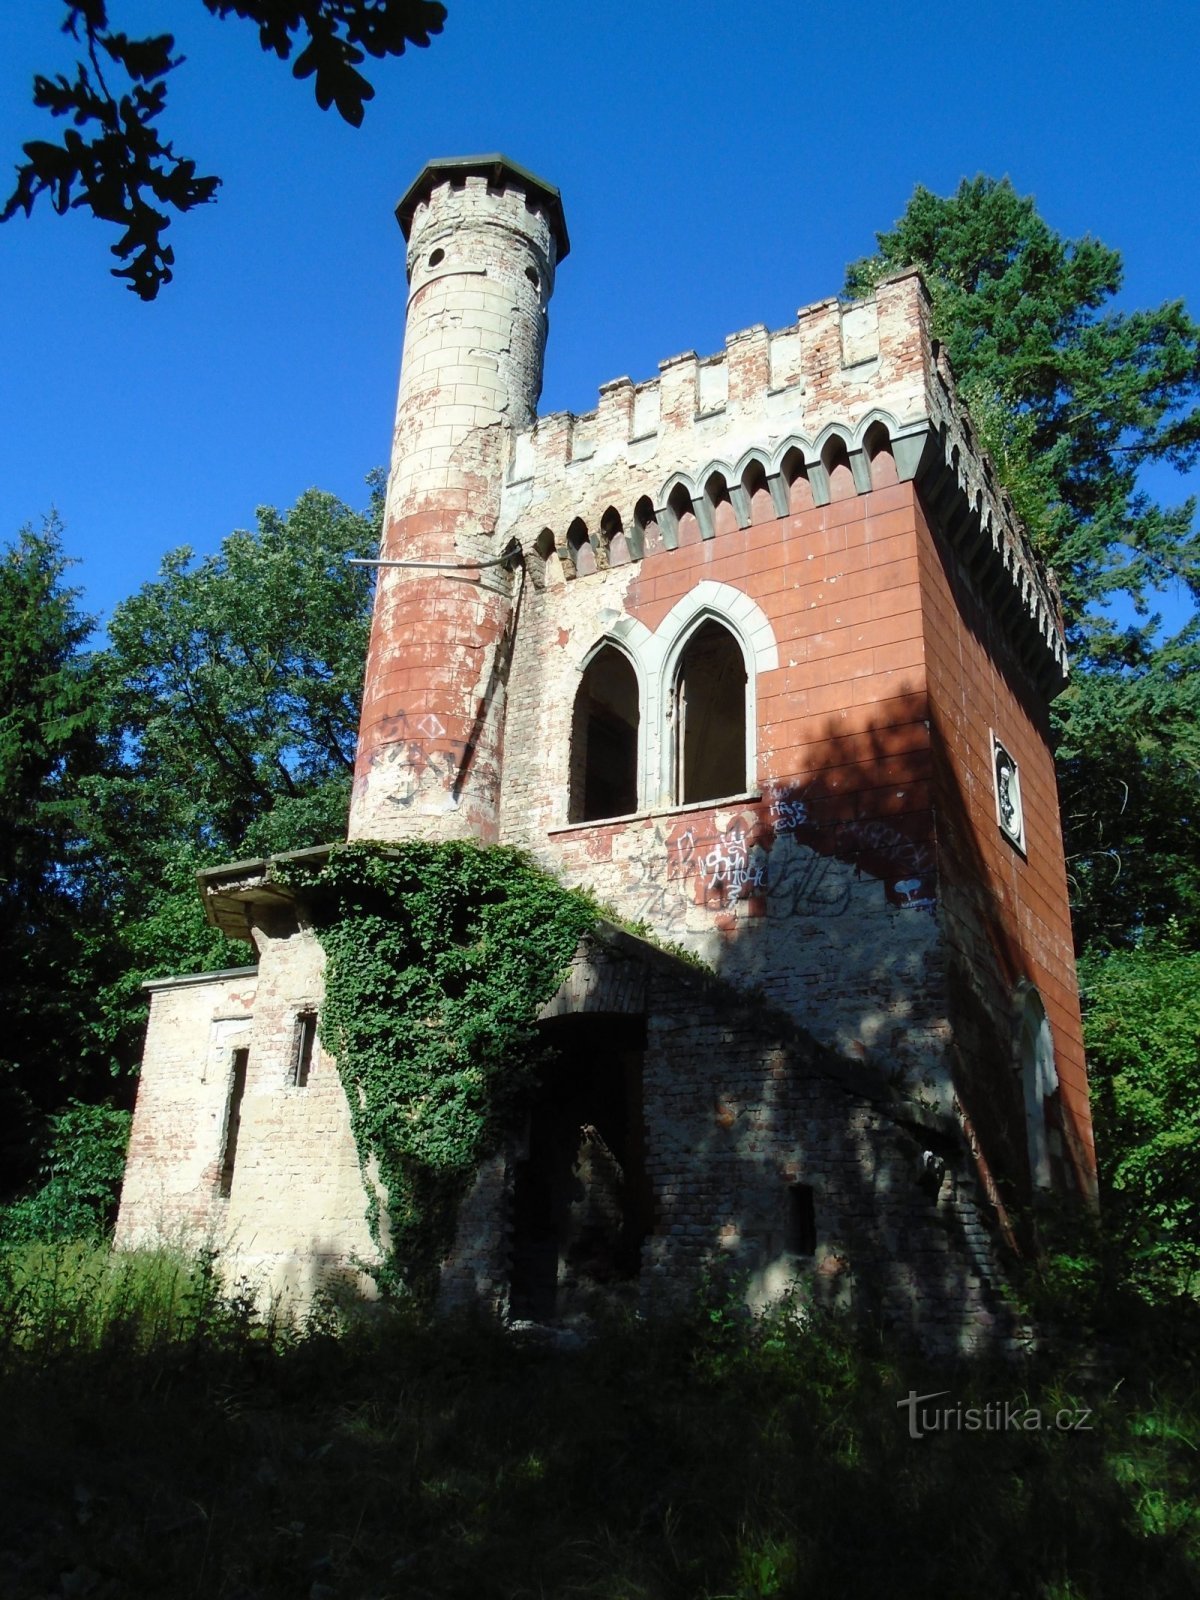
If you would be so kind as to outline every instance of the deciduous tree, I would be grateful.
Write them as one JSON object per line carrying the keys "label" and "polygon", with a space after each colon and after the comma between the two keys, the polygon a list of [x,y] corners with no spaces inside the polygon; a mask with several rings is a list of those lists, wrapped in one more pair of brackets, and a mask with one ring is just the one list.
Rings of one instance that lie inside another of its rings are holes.
{"label": "deciduous tree", "polygon": [[[184,63],[171,33],[133,39],[109,26],[107,0],[66,0],[64,29],[82,48],[73,75],[35,76],[33,105],[72,122],[60,142],[34,140],[24,145],[15,188],[0,215],[3,222],[20,212],[29,215],[37,198],[45,193],[58,213],[81,207],[124,230],[111,252],[128,264],[112,270],[140,297],[150,301],[172,276],[174,249],[162,240],[171,218],[160,206],[180,214],[214,199],[221,179],[198,173],[196,160],[176,154],[171,141],[164,142],[158,120],[166,108],[168,76]],[[334,104],[344,120],[358,127],[375,89],[358,69],[368,55],[375,59],[401,55],[409,44],[427,46],[444,25],[445,9],[437,0],[203,0],[208,12],[223,19],[233,15],[256,24],[262,49],[288,61],[299,44],[292,70],[297,78],[313,77],[317,102],[323,110]]]}

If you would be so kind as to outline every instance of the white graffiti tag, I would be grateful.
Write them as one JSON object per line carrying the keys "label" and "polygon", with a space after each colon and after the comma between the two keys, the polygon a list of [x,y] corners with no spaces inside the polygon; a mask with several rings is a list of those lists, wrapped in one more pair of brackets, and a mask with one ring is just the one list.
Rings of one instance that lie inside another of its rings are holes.
{"label": "white graffiti tag", "polygon": [[764,870],[761,862],[751,861],[746,848],[744,829],[733,829],[723,837],[719,839],[700,864],[708,891],[725,888],[727,900],[732,904],[746,887],[761,887],[764,882]]}
{"label": "white graffiti tag", "polygon": [[777,795],[772,801],[770,811],[771,821],[777,834],[791,833],[809,821],[809,807],[801,800],[785,795]]}

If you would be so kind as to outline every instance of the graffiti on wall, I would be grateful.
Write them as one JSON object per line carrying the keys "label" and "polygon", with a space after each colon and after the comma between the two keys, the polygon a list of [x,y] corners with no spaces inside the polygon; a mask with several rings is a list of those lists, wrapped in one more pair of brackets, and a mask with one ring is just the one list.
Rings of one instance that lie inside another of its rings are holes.
{"label": "graffiti on wall", "polygon": [[[400,710],[378,723],[376,746],[370,756],[371,769],[388,771],[388,802],[402,809],[410,808],[419,795],[434,790],[444,790],[446,811],[458,807],[465,774],[471,768],[477,748],[472,742],[446,736],[445,726],[437,714],[428,711],[411,713]],[[499,792],[498,773],[474,770],[471,783],[487,802],[495,802]]]}
{"label": "graffiti on wall", "polygon": [[856,883],[882,882],[888,902],[901,909],[932,910],[936,903],[934,856],[929,846],[884,819],[849,819],[823,823],[797,785],[772,791],[763,803],[723,816],[719,809],[682,818],[666,835],[656,823],[652,843],[629,861],[635,915],[655,928],[672,934],[681,931],[689,905],[754,917],[839,917],[850,909]]}

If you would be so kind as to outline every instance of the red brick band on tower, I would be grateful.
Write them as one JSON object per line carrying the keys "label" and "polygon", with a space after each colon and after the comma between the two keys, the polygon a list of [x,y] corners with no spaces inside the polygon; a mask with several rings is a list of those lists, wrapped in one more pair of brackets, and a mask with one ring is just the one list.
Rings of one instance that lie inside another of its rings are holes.
{"label": "red brick band on tower", "polygon": [[409,299],[380,558],[414,565],[380,568],[366,673],[349,833],[352,839],[496,837],[513,576],[496,561],[495,527],[513,435],[532,420],[541,385],[549,300],[557,264],[569,248],[558,191],[500,155],[430,162],[403,197],[396,212],[406,237]]}

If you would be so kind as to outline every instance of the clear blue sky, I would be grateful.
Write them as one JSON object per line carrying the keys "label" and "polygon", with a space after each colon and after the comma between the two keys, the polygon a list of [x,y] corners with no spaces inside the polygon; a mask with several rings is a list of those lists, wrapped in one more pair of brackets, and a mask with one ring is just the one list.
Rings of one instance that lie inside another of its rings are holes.
{"label": "clear blue sky", "polygon": [[[57,507],[88,608],[101,616],[156,573],[164,551],[184,543],[206,552],[265,503],[286,506],[313,484],[362,505],[364,474],[386,460],[402,336],[403,250],[393,203],[428,157],[499,149],[561,187],[573,245],[553,299],[543,411],[591,409],[598,384],[623,373],[640,380],[680,349],[719,350],[727,333],[755,322],[784,326],[800,306],[840,290],[844,267],[899,215],[917,182],[944,193],[972,174],[1008,175],[1067,236],[1092,232],[1125,255],[1127,307],[1181,298],[1200,316],[1199,5],[1019,0],[844,8],[747,0],[742,4],[553,0],[450,0],[446,31],[430,48],[372,68],[377,94],[359,131],[316,109],[311,87],[260,51],[250,24],[212,19],[198,0],[109,0],[111,22],[133,36],[172,27],[188,63],[172,76],[168,126],[178,149],[225,179],[217,202],[173,224],[177,278],[147,307],[109,276],[111,231],[86,216],[18,218],[0,229],[3,380],[0,386],[0,540]],[[0,7],[0,162],[17,161],[23,140],[47,136],[49,121],[29,104],[33,71],[67,70],[72,58],[51,0]],[[1180,499],[1188,486],[1163,474],[1155,492]]]}

